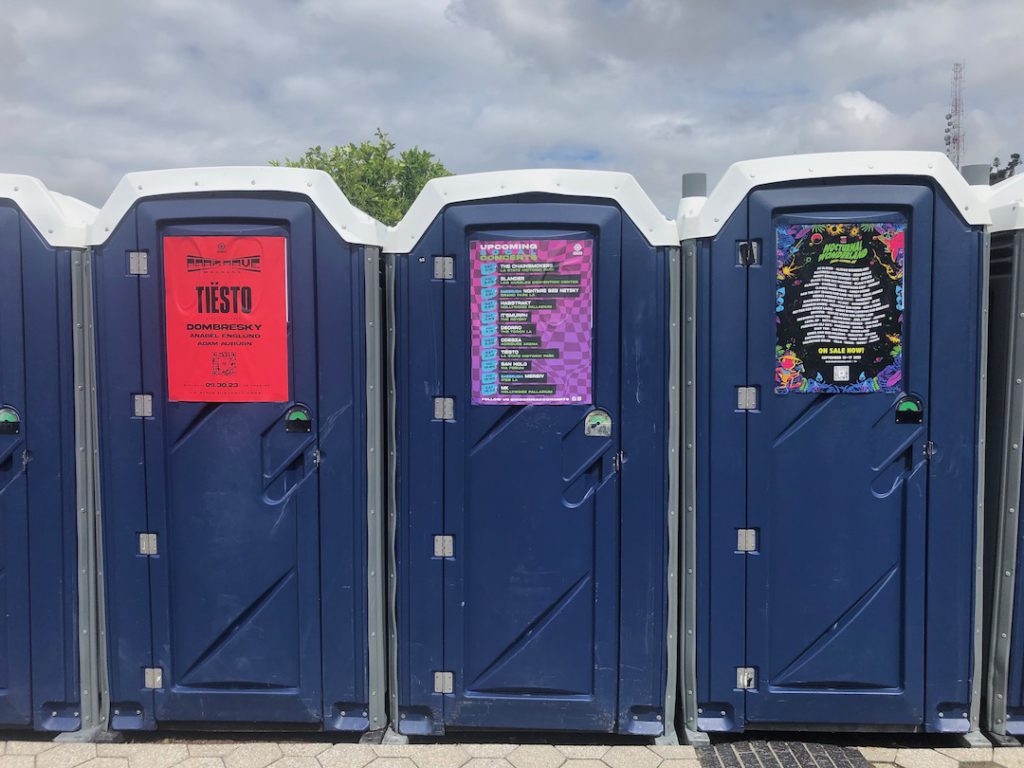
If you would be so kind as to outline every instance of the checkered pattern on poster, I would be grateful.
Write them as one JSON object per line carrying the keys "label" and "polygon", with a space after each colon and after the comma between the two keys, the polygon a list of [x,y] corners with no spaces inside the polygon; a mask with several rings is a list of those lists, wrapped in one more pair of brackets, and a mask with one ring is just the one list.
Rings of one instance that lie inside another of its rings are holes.
{"label": "checkered pattern on poster", "polygon": [[470,246],[471,284],[472,404],[534,404],[567,405],[592,403],[593,272],[593,240],[526,240],[516,241],[471,241]]}

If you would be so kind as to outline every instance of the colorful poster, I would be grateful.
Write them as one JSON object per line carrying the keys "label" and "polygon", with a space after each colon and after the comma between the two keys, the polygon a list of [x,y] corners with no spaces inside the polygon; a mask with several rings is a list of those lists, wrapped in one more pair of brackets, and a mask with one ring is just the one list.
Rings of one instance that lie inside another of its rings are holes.
{"label": "colorful poster", "polygon": [[777,227],[776,350],[775,393],[859,393],[898,392],[902,391],[903,363],[904,274],[906,221],[896,223],[884,222],[785,225]]}
{"label": "colorful poster", "polygon": [[471,288],[472,398],[473,405],[520,404],[538,403],[552,405],[590,404],[592,400],[593,262],[593,240],[569,240],[475,241],[470,242]]}
{"label": "colorful poster", "polygon": [[168,395],[169,401],[212,402],[285,402],[289,400],[287,313],[287,245],[285,237],[169,236],[163,240],[164,261]]}

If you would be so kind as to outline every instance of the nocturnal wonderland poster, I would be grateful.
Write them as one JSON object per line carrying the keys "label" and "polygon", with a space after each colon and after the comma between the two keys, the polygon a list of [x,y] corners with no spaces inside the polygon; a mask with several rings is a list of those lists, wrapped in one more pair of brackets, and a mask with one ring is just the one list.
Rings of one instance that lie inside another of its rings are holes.
{"label": "nocturnal wonderland poster", "polygon": [[902,391],[904,346],[904,269],[906,257],[906,220],[777,225],[776,230],[776,319],[775,390],[776,394],[819,393],[846,394],[892,393]]}

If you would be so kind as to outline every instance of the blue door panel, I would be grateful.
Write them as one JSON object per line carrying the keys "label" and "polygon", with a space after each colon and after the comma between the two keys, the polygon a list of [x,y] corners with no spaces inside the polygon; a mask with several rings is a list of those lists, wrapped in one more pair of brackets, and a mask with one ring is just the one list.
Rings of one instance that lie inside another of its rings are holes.
{"label": "blue door panel", "polygon": [[[0,724],[11,726],[26,726],[32,722],[32,706],[30,652],[28,484],[23,456],[27,450],[26,431],[23,427],[19,434],[0,434]],[[0,304],[0,404],[17,410],[24,427],[29,419],[26,403],[25,378],[25,339],[22,309],[22,254],[20,213],[16,208],[2,206],[0,210],[0,286],[4,286],[4,296]]]}
{"label": "blue door panel", "polygon": [[[284,421],[288,408],[299,403],[309,408],[314,426],[318,423],[317,394],[313,219],[310,205],[301,202],[220,200],[144,202],[138,207],[138,247],[149,253],[149,275],[140,279],[143,385],[153,396],[155,417],[145,423],[148,528],[162,541],[161,554],[150,561],[154,665],[163,669],[163,687],[154,695],[157,721],[226,721],[320,723],[322,716],[320,648],[318,507],[314,456],[317,434],[285,432]],[[220,234],[287,237],[288,249],[290,402],[282,403],[187,403],[167,401],[164,336],[162,243],[165,236]]]}
{"label": "blue door panel", "polygon": [[138,249],[134,209],[123,219],[105,243],[93,251],[94,297],[97,346],[97,386],[100,457],[100,492],[103,517],[104,585],[112,729],[153,727],[153,691],[145,689],[142,669],[153,666],[149,586],[149,562],[138,554],[138,534],[148,530],[143,419],[133,415],[132,395],[143,392],[142,379],[138,278],[130,277],[128,253]]}
{"label": "blue door panel", "polygon": [[23,274],[23,295],[33,299],[24,303],[25,326],[29,333],[25,349],[26,410],[32,417],[25,422],[26,444],[29,450],[28,485],[32,606],[32,667],[33,727],[38,730],[70,731],[80,727],[77,608],[77,526],[72,295],[71,286],[71,260],[82,258],[67,249],[52,250],[31,226],[22,226]]}
{"label": "blue door panel", "polygon": [[391,522],[394,538],[395,572],[397,579],[395,589],[398,722],[396,727],[405,734],[443,733],[444,727],[443,696],[434,692],[433,672],[444,670],[443,568],[433,553],[433,536],[444,531],[444,467],[443,422],[434,419],[434,398],[444,395],[443,379],[445,343],[442,281],[433,278],[433,256],[444,254],[443,225],[439,216],[408,255],[390,257],[392,309],[394,313],[393,348],[389,354],[395,406],[393,429],[396,437],[396,519]]}
{"label": "blue door panel", "polygon": [[746,425],[744,413],[737,410],[736,387],[746,379],[747,270],[737,264],[737,243],[747,237],[747,204],[744,200],[713,240],[698,242],[697,259],[697,436],[697,583],[698,625],[697,629],[698,701],[697,726],[704,731],[728,731],[744,727],[744,694],[735,687],[737,660],[745,658],[745,562],[735,554],[736,530],[746,526]]}
{"label": "blue door panel", "polygon": [[[858,723],[915,726],[923,719],[924,582],[927,463],[922,453],[930,411],[926,401],[924,425],[895,424],[893,412],[902,394],[925,395],[929,389],[932,230],[932,194],[929,188],[861,186],[757,191],[750,197],[750,237],[764,244],[764,262],[748,268],[748,383],[761,388],[760,411],[748,415],[748,526],[759,531],[759,553],[746,558],[748,579],[747,665],[757,669],[757,687],[747,694],[747,723]],[[903,342],[903,391],[894,394],[838,395],[775,395],[775,232],[778,225],[900,220],[908,221]]]}
{"label": "blue door panel", "polygon": [[[452,727],[498,727],[612,731],[617,725],[619,490],[615,461],[620,429],[609,438],[586,438],[581,423],[592,407],[605,408],[619,425],[619,276],[621,252],[621,213],[612,206],[536,205],[453,206],[445,214],[445,252],[455,256],[455,278],[445,282],[445,393],[455,398],[455,421],[445,424],[445,531],[456,538],[456,557],[445,561],[445,668],[455,673],[455,693],[445,699],[445,725]],[[469,241],[512,238],[595,239],[594,362],[594,406],[474,406],[470,405]]]}
{"label": "blue door panel", "polygon": [[973,654],[982,652],[973,642],[976,528],[978,510],[978,436],[983,280],[983,229],[964,224],[948,198],[936,192],[932,314],[931,411],[943,418],[931,420],[930,437],[938,450],[929,465],[929,493],[928,562],[942,565],[928,572],[927,593],[926,728],[932,731],[964,732],[978,727],[968,719],[972,694]]}
{"label": "blue door panel", "polygon": [[[366,419],[367,405],[366,384],[364,248],[346,243],[318,212],[316,216],[317,357],[320,424],[318,437],[322,459],[319,471],[322,642],[324,650],[323,681],[324,728],[328,730],[366,730],[369,726],[367,711],[369,698],[367,668],[367,524]],[[383,519],[383,510],[376,510],[378,523]]]}
{"label": "blue door panel", "polygon": [[633,223],[624,216],[622,225],[621,316],[621,392],[634,395],[621,397],[621,449],[623,453],[623,470],[618,479],[623,502],[620,547],[619,712],[617,730],[622,733],[660,735],[663,731],[667,658],[667,584],[668,544],[667,538],[668,482],[670,456],[668,452],[669,396],[669,307],[670,301],[669,248],[652,248]]}

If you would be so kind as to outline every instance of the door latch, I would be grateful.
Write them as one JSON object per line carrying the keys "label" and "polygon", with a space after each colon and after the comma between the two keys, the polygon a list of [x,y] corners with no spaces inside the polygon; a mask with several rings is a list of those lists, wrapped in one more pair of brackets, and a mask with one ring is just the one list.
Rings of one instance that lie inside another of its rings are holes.
{"label": "door latch", "polygon": [[756,670],[752,667],[736,667],[736,687],[739,689],[752,689],[756,687]]}
{"label": "door latch", "polygon": [[737,264],[741,266],[748,266],[760,264],[760,260],[759,245],[757,241],[742,241],[737,244],[738,248],[737,253]]}

